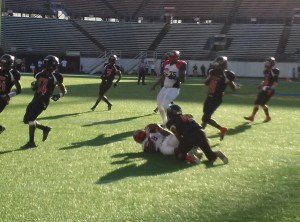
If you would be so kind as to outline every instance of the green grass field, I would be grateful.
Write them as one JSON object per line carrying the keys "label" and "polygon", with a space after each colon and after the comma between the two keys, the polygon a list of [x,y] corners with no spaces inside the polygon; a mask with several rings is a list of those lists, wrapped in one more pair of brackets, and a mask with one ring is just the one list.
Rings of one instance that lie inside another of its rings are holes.
{"label": "green grass field", "polygon": [[[257,92],[254,87],[262,80],[258,79],[238,79],[244,85],[238,92],[225,95],[224,102],[214,115],[215,120],[231,129],[221,143],[216,130],[208,126],[206,131],[213,149],[221,149],[229,158],[229,164],[224,166],[219,159],[211,166],[207,164],[193,165],[176,161],[173,157],[166,157],[158,154],[146,155],[141,152],[140,145],[133,141],[131,132],[150,123],[161,123],[161,116],[152,112],[156,105],[155,100],[157,92],[150,92],[149,88],[155,79],[148,77],[146,86],[136,85],[136,77],[124,77],[117,88],[112,88],[107,94],[113,105],[112,110],[107,112],[107,107],[102,101],[94,112],[90,112],[90,108],[94,103],[98,92],[99,80],[95,77],[88,77],[69,75],[64,78],[69,94],[57,102],[52,102],[39,118],[40,122],[53,127],[47,141],[41,142],[41,131],[36,131],[37,148],[19,151],[19,147],[28,141],[28,126],[21,122],[27,105],[31,101],[33,92],[28,88],[33,77],[22,76],[23,93],[11,100],[10,104],[1,114],[0,123],[6,125],[7,130],[0,135],[0,161],[1,165],[0,190],[0,221],[164,221],[202,221],[225,222],[265,221],[291,222],[300,221],[300,151],[299,147],[300,111],[300,82],[287,83],[281,80],[277,90],[279,94],[273,97],[269,104],[272,121],[268,123],[262,123],[265,114],[260,110],[255,121],[251,124],[243,120],[243,116],[249,115]],[[202,79],[189,78],[182,87],[180,96],[176,101],[182,108],[184,113],[192,113],[197,121],[201,122],[202,108],[206,90]]]}

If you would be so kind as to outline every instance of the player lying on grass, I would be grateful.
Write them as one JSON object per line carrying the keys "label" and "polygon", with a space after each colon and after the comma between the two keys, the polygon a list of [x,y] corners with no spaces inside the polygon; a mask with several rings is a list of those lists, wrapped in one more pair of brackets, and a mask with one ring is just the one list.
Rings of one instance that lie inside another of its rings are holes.
{"label": "player lying on grass", "polygon": [[[133,137],[135,141],[142,144],[142,148],[143,152],[148,153],[160,153],[164,155],[174,155],[175,151],[175,149],[177,149],[179,142],[175,135],[174,135],[168,131],[162,128],[157,124],[149,124],[143,129],[137,130],[133,133]],[[196,149],[193,149],[193,150],[185,155],[185,159],[188,163],[189,162],[197,164],[200,163],[200,159],[202,158],[202,152]]]}
{"label": "player lying on grass", "polygon": [[212,151],[205,133],[202,127],[194,120],[192,115],[188,114],[182,114],[181,108],[177,105],[173,104],[167,109],[167,113],[169,121],[167,123],[167,127],[177,138],[179,142],[178,148],[175,151],[175,155],[177,159],[183,160],[186,158],[186,154],[191,151],[195,147],[199,147],[203,152],[207,158],[209,160],[213,162],[218,158],[222,160],[224,164],[228,164],[228,158],[220,151]]}

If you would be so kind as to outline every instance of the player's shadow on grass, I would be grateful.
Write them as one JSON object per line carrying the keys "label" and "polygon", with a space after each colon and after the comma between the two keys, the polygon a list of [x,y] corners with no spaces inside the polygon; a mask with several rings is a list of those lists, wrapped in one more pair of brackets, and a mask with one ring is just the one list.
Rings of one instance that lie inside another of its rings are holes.
{"label": "player's shadow on grass", "polygon": [[85,111],[87,112],[82,112],[78,113],[80,112],[75,113],[61,114],[60,115],[50,116],[38,118],[40,120],[48,120],[57,119],[73,116],[77,116],[82,114],[92,112],[90,111]]}
{"label": "player's shadow on grass", "polygon": [[[154,176],[162,174],[170,173],[185,169],[196,165],[188,164],[184,163],[186,162],[176,161],[174,156],[164,156],[160,154],[146,154],[142,152],[136,153],[125,153],[113,155],[112,158],[119,158],[111,164],[119,164],[123,165],[126,164],[126,166],[117,169],[104,175],[105,176],[100,177],[96,184],[104,184],[114,182],[125,178],[132,177],[150,176]],[[140,164],[141,160],[147,162]]]}
{"label": "player's shadow on grass", "polygon": [[124,132],[112,135],[107,137],[103,134],[101,134],[98,136],[92,139],[84,141],[77,142],[73,142],[70,146],[61,148],[58,150],[67,150],[81,148],[87,146],[100,146],[115,142],[118,142],[123,140],[127,138],[127,137],[131,137],[133,132],[131,131],[127,131],[129,132]]}
{"label": "player's shadow on grass", "polygon": [[148,114],[144,115],[138,116],[123,118],[121,119],[107,120],[96,122],[84,125],[81,126],[83,127],[87,127],[96,125],[105,124],[112,124],[122,122],[130,121],[135,119],[144,117],[153,115],[151,114]]}

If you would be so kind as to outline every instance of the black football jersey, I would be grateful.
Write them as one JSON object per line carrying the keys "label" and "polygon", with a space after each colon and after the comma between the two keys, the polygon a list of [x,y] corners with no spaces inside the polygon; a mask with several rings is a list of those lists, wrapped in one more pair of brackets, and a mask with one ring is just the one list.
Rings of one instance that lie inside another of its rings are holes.
{"label": "black football jersey", "polygon": [[121,69],[120,68],[118,65],[114,64],[111,64],[109,63],[104,66],[104,74],[102,75],[102,79],[107,81],[112,82],[115,78],[116,72]]}
{"label": "black football jersey", "polygon": [[222,97],[224,94],[224,92],[228,84],[228,80],[233,81],[235,78],[235,74],[232,72],[228,70],[225,70],[211,69],[209,73],[210,77],[209,76],[210,80],[208,83],[209,88],[208,95],[212,97]]}
{"label": "black football jersey", "polygon": [[53,72],[51,72],[44,70],[35,75],[35,79],[36,78],[38,83],[38,87],[34,96],[46,99],[49,99],[51,96],[58,82],[63,83],[63,76],[59,73],[55,71]]}
{"label": "black football jersey", "polygon": [[263,86],[267,86],[271,87],[272,86],[274,82],[278,82],[278,77],[280,72],[279,69],[275,68],[274,69],[268,70],[264,70],[263,74],[264,76]]}
{"label": "black football jersey", "polygon": [[188,135],[191,132],[196,129],[201,129],[201,126],[193,119],[192,115],[188,114],[184,114],[180,115],[175,115],[170,118],[166,125],[168,129],[171,129],[172,125],[176,127],[176,131],[182,136]]}
{"label": "black football jersey", "polygon": [[0,93],[1,95],[8,94],[11,90],[15,83],[15,81],[19,81],[21,77],[19,72],[18,71],[14,69],[8,70],[0,69]]}

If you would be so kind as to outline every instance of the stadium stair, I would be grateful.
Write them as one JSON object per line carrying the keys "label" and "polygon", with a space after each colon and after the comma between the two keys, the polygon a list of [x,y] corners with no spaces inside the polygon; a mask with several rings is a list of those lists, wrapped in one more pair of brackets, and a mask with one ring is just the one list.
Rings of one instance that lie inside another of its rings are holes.
{"label": "stadium stair", "polygon": [[151,44],[148,49],[148,51],[155,51],[157,47],[167,34],[171,27],[171,25],[167,23],[166,23],[159,33]]}

